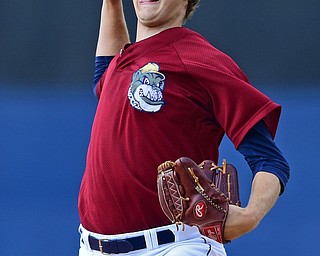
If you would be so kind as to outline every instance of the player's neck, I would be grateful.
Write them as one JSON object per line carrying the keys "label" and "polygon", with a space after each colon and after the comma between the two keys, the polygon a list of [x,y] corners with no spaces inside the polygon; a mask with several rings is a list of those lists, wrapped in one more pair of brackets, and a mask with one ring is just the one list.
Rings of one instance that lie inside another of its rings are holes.
{"label": "player's neck", "polygon": [[162,26],[152,27],[148,27],[138,23],[137,25],[136,42],[146,39],[159,33],[170,28],[179,27],[183,26],[181,25],[183,24],[175,24]]}

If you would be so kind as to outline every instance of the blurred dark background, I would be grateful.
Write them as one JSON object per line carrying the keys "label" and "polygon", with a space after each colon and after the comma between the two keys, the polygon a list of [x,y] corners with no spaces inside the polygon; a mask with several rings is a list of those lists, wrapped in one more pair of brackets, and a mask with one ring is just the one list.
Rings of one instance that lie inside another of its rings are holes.
{"label": "blurred dark background", "polygon": [[[87,147],[96,104],[91,88],[95,49],[98,32],[101,1],[63,0],[53,2],[36,0],[29,1],[13,0],[0,2],[0,215],[0,254],[9,256],[22,254],[30,256],[55,255],[66,256],[77,255],[78,245],[77,227],[79,223],[77,211],[77,195],[83,172]],[[292,173],[287,189],[273,209],[256,230],[226,246],[229,255],[246,256],[318,255],[318,248],[315,242],[320,235],[320,225],[318,208],[320,193],[317,189],[320,179],[320,173],[316,163],[319,152],[320,108],[320,70],[319,66],[320,50],[320,1],[312,0],[306,1],[294,0],[254,2],[250,1],[224,1],[202,0],[200,8],[186,26],[196,30],[202,34],[214,45],[231,56],[244,71],[255,86],[283,106],[283,110],[276,141],[289,161]],[[221,155],[237,166],[240,172],[242,202],[246,204],[250,190],[251,174],[244,161],[226,138],[222,143]],[[133,42],[135,37],[135,19],[131,1],[124,0],[126,16]]]}

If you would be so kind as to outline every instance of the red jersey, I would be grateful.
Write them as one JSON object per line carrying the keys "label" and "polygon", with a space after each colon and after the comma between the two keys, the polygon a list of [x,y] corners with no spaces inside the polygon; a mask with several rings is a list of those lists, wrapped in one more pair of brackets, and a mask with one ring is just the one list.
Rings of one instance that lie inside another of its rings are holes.
{"label": "red jersey", "polygon": [[115,234],[141,230],[169,224],[168,219],[163,213],[158,202],[156,180],[158,165],[167,160],[175,160],[182,156],[187,156],[199,163],[205,159],[218,160],[218,148],[225,133],[234,144],[236,148],[253,125],[263,119],[274,137],[280,113],[280,106],[250,85],[246,77],[230,57],[215,48],[200,35],[186,28],[173,28],[131,45],[114,58],[98,83],[97,92],[99,100],[93,125],[87,156],[86,167],[79,195],[79,207],[80,221],[85,228],[96,233]]}

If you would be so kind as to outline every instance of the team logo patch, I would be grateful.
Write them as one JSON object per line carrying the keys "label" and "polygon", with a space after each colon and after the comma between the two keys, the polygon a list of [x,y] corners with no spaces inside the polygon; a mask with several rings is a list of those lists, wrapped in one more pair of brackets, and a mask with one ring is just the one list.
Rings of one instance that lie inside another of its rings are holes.
{"label": "team logo patch", "polygon": [[194,216],[198,219],[200,219],[204,217],[206,213],[207,209],[207,207],[204,201],[200,201],[196,203],[194,207]]}
{"label": "team logo patch", "polygon": [[140,111],[153,112],[158,112],[165,103],[163,96],[163,92],[165,84],[165,76],[159,71],[160,69],[158,64],[154,63],[148,63],[133,74],[131,83],[128,92],[128,98],[130,102],[131,106]]}

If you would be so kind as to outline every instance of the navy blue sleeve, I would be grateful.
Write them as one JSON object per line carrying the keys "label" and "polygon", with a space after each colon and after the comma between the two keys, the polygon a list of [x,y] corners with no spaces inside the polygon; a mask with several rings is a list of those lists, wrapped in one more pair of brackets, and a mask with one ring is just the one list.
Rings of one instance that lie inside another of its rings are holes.
{"label": "navy blue sleeve", "polygon": [[96,87],[99,81],[104,73],[108,67],[114,56],[96,56],[95,59],[95,69],[93,81],[93,91],[96,96]]}
{"label": "navy blue sleeve", "polygon": [[272,173],[278,177],[281,183],[281,194],[282,194],[289,179],[290,175],[290,171],[289,166],[286,160],[281,152],[274,142],[266,126],[262,120],[251,129],[240,144],[238,150],[245,158],[254,176],[258,172],[263,171],[267,172]]}

